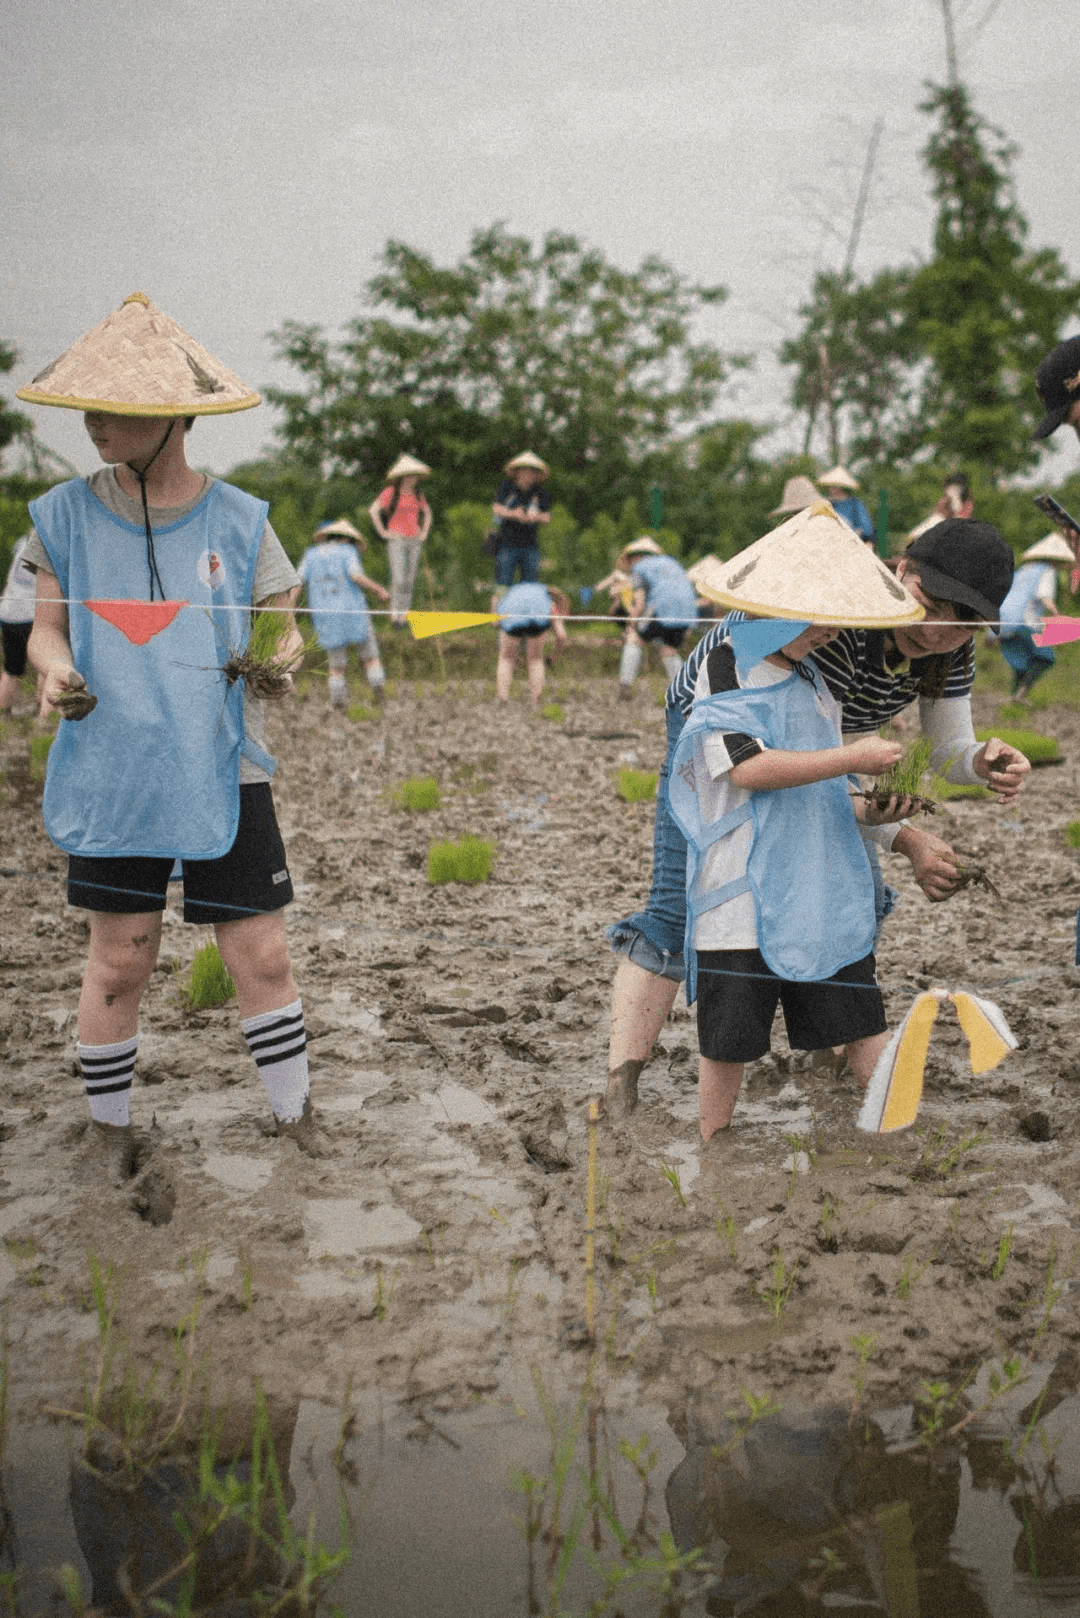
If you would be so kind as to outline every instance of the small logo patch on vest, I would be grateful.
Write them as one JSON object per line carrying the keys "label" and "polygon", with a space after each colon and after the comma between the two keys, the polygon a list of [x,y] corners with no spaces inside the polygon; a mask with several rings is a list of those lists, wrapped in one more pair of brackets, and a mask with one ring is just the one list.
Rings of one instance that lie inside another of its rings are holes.
{"label": "small logo patch on vest", "polygon": [[273,874],[271,880],[273,885],[279,885],[289,880],[289,874],[287,870],[283,870]]}

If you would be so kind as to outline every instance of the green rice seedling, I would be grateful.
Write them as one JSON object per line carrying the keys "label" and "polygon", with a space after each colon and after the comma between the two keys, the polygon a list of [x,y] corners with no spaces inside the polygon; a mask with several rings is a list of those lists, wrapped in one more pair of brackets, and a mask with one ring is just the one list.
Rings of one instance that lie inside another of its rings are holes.
{"label": "green rice seedling", "polygon": [[915,800],[914,807],[917,811],[934,814],[937,807],[937,782],[924,783],[932,751],[932,743],[928,738],[920,737],[909,744],[901,758],[891,769],[876,778],[872,787],[863,794],[869,803],[880,809],[885,809],[893,796],[909,797]]}
{"label": "green rice seedling", "polygon": [[687,1203],[686,1197],[682,1189],[678,1168],[665,1162],[661,1162],[661,1172],[672,1188],[680,1207],[687,1208]]}
{"label": "green rice seedling", "polygon": [[507,1291],[503,1304],[503,1313],[508,1320],[511,1316],[520,1291],[520,1272],[524,1261],[518,1256],[514,1256],[510,1262],[509,1277]]}
{"label": "green rice seedling", "polygon": [[835,1228],[835,1224],[839,1208],[839,1201],[830,1194],[826,1194],[818,1223],[818,1244],[825,1251],[836,1253],[839,1248],[839,1241]]}
{"label": "green rice seedling", "polygon": [[617,796],[623,801],[629,803],[641,802],[653,800],[656,795],[658,776],[656,772],[643,771],[623,766],[619,772],[616,789]]}
{"label": "green rice seedling", "polygon": [[997,1280],[1003,1275],[1012,1249],[1014,1231],[1014,1227],[1011,1223],[1000,1238],[996,1257],[991,1272],[992,1279]]}
{"label": "green rice seedling", "polygon": [[917,1181],[928,1181],[944,1179],[957,1170],[968,1153],[984,1143],[987,1137],[979,1131],[961,1135],[959,1139],[948,1146],[948,1124],[942,1123],[929,1134],[916,1125],[915,1133],[923,1137],[923,1144],[919,1159],[915,1167],[910,1173],[910,1178]]}
{"label": "green rice seedling", "polygon": [[876,1336],[872,1334],[849,1335],[848,1344],[856,1352],[856,1368],[854,1377],[855,1387],[855,1396],[852,1414],[856,1414],[862,1404],[865,1391],[865,1371],[876,1344]]}
{"label": "green rice seedling", "polygon": [[990,801],[995,797],[988,787],[978,784],[952,783],[942,780],[935,788],[935,793],[939,802],[946,803],[957,801]]}
{"label": "green rice seedling", "polygon": [[376,1317],[381,1323],[388,1315],[401,1266],[395,1267],[388,1283],[386,1282],[384,1268],[380,1260],[376,1265],[376,1292],[375,1311]]}
{"label": "green rice seedling", "polygon": [[402,782],[394,792],[394,800],[398,808],[413,813],[427,812],[436,809],[441,802],[441,789],[437,780],[432,777],[415,777]]}
{"label": "green rice seedling", "polygon": [[489,878],[495,850],[495,844],[472,836],[468,836],[457,842],[437,842],[430,845],[428,856],[428,882],[433,885],[455,882],[471,884],[486,882]]}
{"label": "green rice seedling", "polygon": [[948,1418],[955,1406],[960,1390],[953,1390],[947,1382],[922,1380],[915,1400],[915,1417],[919,1432],[919,1443],[926,1447],[933,1447],[945,1436]]}
{"label": "green rice seedling", "polygon": [[773,1251],[768,1285],[759,1291],[759,1295],[768,1306],[774,1318],[779,1321],[786,1306],[798,1276],[799,1261],[795,1260],[790,1266],[786,1262],[779,1247],[775,1247]]}
{"label": "green rice seedling", "polygon": [[916,1260],[914,1255],[907,1255],[903,1262],[897,1284],[897,1294],[904,1302],[910,1297],[911,1291],[915,1283],[922,1275],[932,1262],[932,1256],[926,1259],[916,1267]]}
{"label": "green rice seedling", "polygon": [[539,709],[539,718],[555,723],[562,723],[566,718],[565,710],[560,704],[552,702],[543,706]]}
{"label": "green rice seedling", "polygon": [[192,961],[189,971],[181,985],[181,993],[189,1009],[196,1010],[223,1005],[235,996],[236,990],[231,976],[225,967],[216,944],[211,940],[197,951]]}
{"label": "green rice seedling", "polygon": [[314,637],[301,632],[301,646],[286,659],[278,650],[287,631],[286,615],[276,612],[253,613],[246,643],[242,649],[234,650],[221,670],[230,686],[242,678],[248,692],[255,696],[273,699],[284,695],[291,687],[291,677],[300,666],[306,653],[316,645]]}
{"label": "green rice seedling", "polygon": [[756,1396],[746,1389],[739,1389],[745,1409],[741,1410],[737,1407],[726,1409],[724,1413],[727,1420],[733,1424],[734,1430],[733,1436],[723,1445],[713,1446],[711,1452],[714,1459],[723,1460],[735,1450],[748,1431],[759,1422],[781,1412],[783,1407],[770,1393],[763,1396]]}
{"label": "green rice seedling", "polygon": [[1060,748],[1056,739],[1029,729],[1003,729],[996,731],[986,727],[976,730],[977,741],[985,741],[996,735],[1004,743],[1017,749],[1034,765],[1045,764],[1060,757]]}
{"label": "green rice seedling", "polygon": [[371,722],[379,717],[378,710],[369,707],[362,703],[358,702],[347,706],[346,711],[346,716],[351,722],[358,723]]}
{"label": "green rice seedling", "polygon": [[1080,850],[1080,820],[1075,820],[1068,823],[1065,829],[1065,836],[1067,844],[1070,848]]}
{"label": "green rice seedling", "polygon": [[714,1221],[714,1226],[718,1239],[726,1243],[730,1257],[734,1263],[737,1259],[737,1231],[734,1218],[721,1201],[718,1205],[720,1211]]}
{"label": "green rice seedling", "polygon": [[32,780],[39,783],[43,783],[45,779],[48,755],[54,738],[52,734],[39,734],[31,737],[29,748],[29,773]]}

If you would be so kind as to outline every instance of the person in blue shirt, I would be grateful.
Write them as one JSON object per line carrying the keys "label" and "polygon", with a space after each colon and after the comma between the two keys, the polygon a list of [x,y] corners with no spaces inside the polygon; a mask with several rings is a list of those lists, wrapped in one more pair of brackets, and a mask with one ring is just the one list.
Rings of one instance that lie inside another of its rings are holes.
{"label": "person in blue shirt", "polygon": [[1009,592],[1000,608],[999,644],[1003,656],[1012,669],[1012,695],[1019,701],[1025,700],[1036,681],[1054,665],[1055,657],[1052,648],[1036,646],[1034,636],[1042,630],[1044,616],[1056,612],[1057,569],[1072,569],[1074,559],[1070,546],[1059,534],[1051,533],[1023,552]]}
{"label": "person in blue shirt", "polygon": [[134,1174],[140,1154],[129,1116],[141,997],[157,962],[168,883],[178,860],[182,862],[185,921],[213,925],[221,955],[236,984],[243,1030],[272,1110],[276,1130],[316,1157],[327,1149],[311,1112],[303,1007],[292,975],[283,912],[294,896],[268,781],[275,763],[261,744],[261,707],[246,675],[229,680],[224,664],[246,646],[253,607],[280,611],[274,694],[285,695],[302,643],[290,615],[297,576],[267,520],[267,503],[191,469],[185,457],[185,434],[197,415],[250,408],[261,399],[142,294],[136,292],[19,392],[27,402],[82,409],[87,431],[105,465],[96,473],[57,485],[30,505],[34,528],[25,554],[37,573],[37,606],[28,655],[43,677],[43,700],[62,717],[48,762],[43,809],[46,831],[68,857],[68,901],[89,914],[89,953],[78,1004],[78,1052],[90,1114],[89,1167],[118,1186]]}
{"label": "person in blue shirt", "polygon": [[329,669],[328,688],[331,706],[344,708],[348,699],[346,672],[349,645],[357,646],[374,699],[380,701],[386,680],[375,634],[362,590],[369,590],[384,602],[390,601],[390,592],[363,572],[357,547],[366,548],[366,540],[345,517],[320,525],[313,536],[314,542],[301,559],[298,571],[301,582],[306,586],[313,627],[321,647],[327,652]]}
{"label": "person in blue shirt", "polygon": [[682,567],[649,536],[642,536],[624,549],[616,564],[617,569],[630,575],[632,594],[629,622],[626,627],[619,674],[620,698],[628,699],[641,669],[645,648],[650,642],[657,645],[667,681],[674,679],[683,665],[679,652],[688,630],[697,623],[697,602],[695,589]]}
{"label": "person in blue shirt", "polygon": [[545,665],[544,650],[547,633],[551,629],[555,638],[553,662],[567,643],[563,620],[570,612],[569,597],[560,589],[535,582],[518,582],[502,595],[492,596],[491,611],[502,614],[498,634],[498,658],[496,672],[496,696],[499,701],[508,703],[520,645],[524,640],[526,651],[526,668],[531,705],[539,707],[545,684]]}
{"label": "person in blue shirt", "polygon": [[860,536],[868,544],[876,543],[876,530],[867,508],[858,496],[859,484],[843,465],[837,465],[822,475],[819,481],[834,509]]}

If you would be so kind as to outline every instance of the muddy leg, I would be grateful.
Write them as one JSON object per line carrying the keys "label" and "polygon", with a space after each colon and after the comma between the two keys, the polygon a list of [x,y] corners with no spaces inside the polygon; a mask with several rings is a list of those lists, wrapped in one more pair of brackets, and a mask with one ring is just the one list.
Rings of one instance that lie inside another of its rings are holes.
{"label": "muddy leg", "polygon": [[608,1081],[605,1107],[608,1115],[616,1118],[628,1116],[636,1108],[638,1079],[678,994],[679,983],[648,972],[624,957],[619,960],[613,987],[612,1012],[608,1064]]}

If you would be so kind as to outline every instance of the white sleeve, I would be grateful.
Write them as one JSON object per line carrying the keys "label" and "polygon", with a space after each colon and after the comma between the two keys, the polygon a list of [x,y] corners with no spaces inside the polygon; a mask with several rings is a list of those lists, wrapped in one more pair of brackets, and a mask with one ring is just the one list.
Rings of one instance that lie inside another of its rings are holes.
{"label": "white sleeve", "polygon": [[921,731],[933,744],[928,768],[933,773],[943,773],[946,780],[956,784],[976,784],[980,779],[972,769],[972,760],[981,745],[975,738],[972,722],[970,696],[934,699],[919,698]]}

